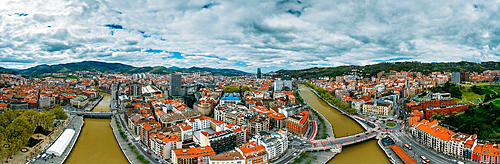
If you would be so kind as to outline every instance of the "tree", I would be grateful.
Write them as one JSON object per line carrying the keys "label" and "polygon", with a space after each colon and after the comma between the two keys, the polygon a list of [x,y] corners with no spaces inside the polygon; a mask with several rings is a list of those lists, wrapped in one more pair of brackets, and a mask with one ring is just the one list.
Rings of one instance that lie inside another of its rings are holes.
{"label": "tree", "polygon": [[44,112],[40,114],[40,126],[46,131],[48,131],[50,127],[54,126],[53,125],[54,117],[55,117],[53,113],[49,112]]}
{"label": "tree", "polygon": [[13,122],[7,126],[6,130],[7,134],[7,138],[6,138],[9,145],[8,149],[9,149],[7,156],[11,157],[21,150],[28,142],[28,141],[30,137],[33,133],[35,129],[35,127],[28,122],[26,117],[24,116],[20,116],[16,118],[15,118]]}
{"label": "tree", "polygon": [[300,158],[295,158],[294,161],[297,162],[301,162],[303,160]]}
{"label": "tree", "polygon": [[317,158],[314,154],[313,156],[312,154],[311,159],[315,160]]}
{"label": "tree", "polygon": [[490,94],[486,94],[485,97],[484,102],[486,102],[490,100],[491,98]]}
{"label": "tree", "polygon": [[240,89],[237,87],[233,85],[229,85],[229,86],[224,87],[224,90],[223,88],[224,93],[236,93],[234,92],[239,93]]}
{"label": "tree", "polygon": [[311,161],[306,161],[305,164],[311,164]]}
{"label": "tree", "polygon": [[241,88],[241,92],[244,93],[246,91],[250,91],[250,87],[246,86],[244,86]]}
{"label": "tree", "polygon": [[304,158],[309,157],[309,154],[306,152],[302,152],[300,155],[301,158]]}
{"label": "tree", "polygon": [[143,164],[149,164],[151,162],[147,160],[146,160],[141,163]]}
{"label": "tree", "polygon": [[25,110],[22,115],[26,117],[28,122],[33,125],[36,126],[40,125],[39,120],[40,122],[40,112],[36,111],[32,109],[28,110]]}
{"label": "tree", "polygon": [[136,147],[132,145],[131,147],[130,145],[130,149],[133,150],[136,148]]}
{"label": "tree", "polygon": [[64,120],[68,117],[67,115],[62,108],[63,107],[61,107],[58,105],[54,105],[53,109],[50,110],[51,114],[52,112],[56,117],[56,119]]}
{"label": "tree", "polygon": [[139,155],[135,158],[141,161],[142,161],[146,158],[142,155]]}
{"label": "tree", "polygon": [[5,129],[5,128],[1,126],[0,127],[0,160],[4,159],[6,157],[7,153],[7,149],[5,147],[6,142],[5,141],[7,132],[6,134]]}

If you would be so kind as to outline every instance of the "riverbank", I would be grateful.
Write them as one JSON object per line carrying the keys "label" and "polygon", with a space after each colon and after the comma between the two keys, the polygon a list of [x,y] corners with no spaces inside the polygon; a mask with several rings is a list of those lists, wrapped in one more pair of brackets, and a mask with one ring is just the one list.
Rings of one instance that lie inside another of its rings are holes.
{"label": "riverbank", "polygon": [[90,104],[84,109],[87,111],[91,111],[103,100],[104,96],[103,94],[99,93],[99,97],[97,101],[92,101],[91,104]]}
{"label": "riverbank", "polygon": [[129,141],[128,143],[124,138],[122,138],[116,123],[116,119],[113,117],[112,117],[110,125],[112,129],[114,136],[121,150],[127,159],[129,163],[134,164],[138,164],[143,163],[134,157],[138,156],[128,146]]}
{"label": "riverbank", "polygon": [[[390,155],[392,154],[396,155],[396,153],[392,152],[393,153],[389,153],[388,151],[392,151],[392,149],[388,148],[383,146],[381,142],[383,140],[381,139],[385,137],[381,136],[380,140],[379,138],[377,142],[378,145],[384,152],[388,158],[388,159],[392,164],[396,164],[396,163],[395,159]],[[398,164],[400,164],[399,162]]]}
{"label": "riverbank", "polygon": [[[325,118],[330,124],[336,137],[338,138],[353,135],[365,131],[365,129],[360,125],[359,120],[355,120],[351,117],[343,117],[350,115],[345,115],[340,111],[331,105],[327,103],[310,88],[302,84],[299,85],[300,89],[300,95],[304,100],[310,106],[319,113],[321,117]],[[336,163],[365,163],[386,164],[391,163],[381,148],[377,144],[377,140],[373,139],[353,145],[347,146],[342,147],[342,152],[335,155],[333,159],[328,159],[327,163],[331,164]]]}
{"label": "riverbank", "polygon": [[353,116],[353,115],[346,112],[342,110],[341,110],[336,106],[332,104],[319,95],[316,91],[309,86],[308,85],[304,85],[306,86],[317,96],[331,107],[335,109],[344,115],[350,118],[354,121],[356,122],[367,131],[370,129],[370,128],[365,125],[366,124],[361,123],[361,121],[357,118]]}
{"label": "riverbank", "polygon": [[[311,137],[307,140],[322,140],[320,139],[315,139],[316,135],[321,134],[322,134],[323,130],[323,125],[318,122],[320,117],[324,120],[327,120],[321,113],[312,106],[307,103],[307,101],[304,101],[304,104],[308,105],[314,112],[316,114],[312,114],[313,119],[315,126],[314,132]],[[333,132],[333,127],[330,123],[329,121],[324,121],[326,125],[326,132],[329,137],[328,137],[324,140],[335,139],[335,135]],[[298,93],[300,97],[303,97],[300,91]],[[321,137],[320,135],[319,137]]]}
{"label": "riverbank", "polygon": [[[62,155],[58,157],[54,157],[52,158],[48,155],[44,158],[46,159],[40,158],[31,163],[35,164],[56,163],[64,163],[65,161],[72,151],[74,146],[80,135],[82,128],[84,124],[84,121],[82,116],[73,116],[69,123],[66,125],[64,129],[71,129],[75,130],[75,134],[72,138],[68,146],[64,151]],[[45,152],[53,143],[51,145],[47,146],[43,152]],[[60,134],[59,135],[54,141],[55,141],[59,138]]]}
{"label": "riverbank", "polygon": [[[124,155],[119,146],[113,134],[113,131],[110,125],[112,119],[94,118],[84,118],[85,124],[83,128],[80,136],[72,152],[66,161],[66,163],[77,164],[100,163],[129,163],[127,159]],[[111,96],[103,92],[103,98],[98,104],[93,111],[110,111],[109,107]]]}

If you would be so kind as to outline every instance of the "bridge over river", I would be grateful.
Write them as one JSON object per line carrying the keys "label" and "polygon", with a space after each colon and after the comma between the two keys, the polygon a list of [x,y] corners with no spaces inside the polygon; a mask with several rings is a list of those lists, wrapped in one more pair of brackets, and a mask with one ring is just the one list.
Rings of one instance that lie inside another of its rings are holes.
{"label": "bridge over river", "polygon": [[114,115],[123,113],[124,112],[112,111],[103,111],[99,112],[95,111],[94,112],[88,111],[67,111],[65,110],[66,113],[72,115],[82,116],[90,118],[110,118]]}

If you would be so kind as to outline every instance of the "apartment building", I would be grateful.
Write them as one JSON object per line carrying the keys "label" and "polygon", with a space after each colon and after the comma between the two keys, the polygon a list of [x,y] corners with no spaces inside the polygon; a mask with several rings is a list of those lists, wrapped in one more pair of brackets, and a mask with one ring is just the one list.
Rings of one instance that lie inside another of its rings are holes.
{"label": "apartment building", "polygon": [[216,155],[216,154],[213,149],[209,146],[200,146],[202,147],[190,148],[176,149],[172,149],[171,153],[171,160],[173,164],[209,164],[210,157]]}
{"label": "apartment building", "polygon": [[268,154],[263,145],[257,145],[254,141],[244,144],[236,149],[238,151],[245,157],[245,164],[264,164],[269,163],[268,158]]}
{"label": "apartment building", "polygon": [[209,162],[211,164],[245,164],[246,161],[244,156],[240,153],[242,151],[232,150],[227,152],[226,152],[215,155],[210,157]]}
{"label": "apartment building", "polygon": [[182,143],[178,137],[174,135],[175,136],[167,136],[161,131],[158,131],[150,133],[150,139],[149,143],[151,144],[150,148],[155,154],[160,156],[166,159],[170,159],[171,155],[171,150],[174,149],[182,149]]}
{"label": "apartment building", "polygon": [[268,153],[268,158],[269,162],[275,161],[276,160],[286,153],[288,149],[288,141],[287,134],[286,130],[282,129],[281,128],[278,132],[270,133],[263,131],[256,135],[249,141],[253,141],[259,145],[263,145]]}
{"label": "apartment building", "polygon": [[285,124],[285,128],[286,128],[288,132],[300,137],[303,137],[307,131],[309,126],[308,127],[309,121],[309,112],[306,110],[305,110],[300,113],[293,116],[287,118]]}

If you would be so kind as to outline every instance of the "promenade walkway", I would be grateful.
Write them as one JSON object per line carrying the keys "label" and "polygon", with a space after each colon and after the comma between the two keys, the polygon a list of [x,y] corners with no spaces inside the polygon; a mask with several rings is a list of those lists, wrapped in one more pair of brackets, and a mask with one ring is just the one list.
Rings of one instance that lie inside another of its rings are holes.
{"label": "promenade walkway", "polygon": [[[138,164],[143,163],[139,160],[135,158],[138,154],[136,155],[133,150],[131,150],[128,144],[130,142],[125,141],[125,139],[121,137],[119,130],[116,123],[116,119],[113,117],[111,120],[110,126],[111,126],[113,133],[122,151],[126,157],[129,162],[133,164]],[[140,148],[136,148],[136,150],[138,149]]]}
{"label": "promenade walkway", "polygon": [[[75,130],[75,134],[71,140],[68,146],[65,150],[63,154],[60,157],[48,155],[44,158],[40,158],[33,162],[31,163],[36,164],[50,164],[54,163],[55,164],[59,164],[64,163],[64,162],[71,152],[79,136],[83,126],[84,122],[83,117],[79,116],[74,116],[73,118],[65,128],[66,129],[71,129]],[[50,145],[44,150],[44,153],[49,146],[50,148]],[[56,138],[54,141],[57,140]]]}
{"label": "promenade walkway", "polygon": [[405,152],[402,148],[395,144],[391,145],[390,146],[390,147],[399,157],[405,164],[417,164],[419,163],[415,160]]}

